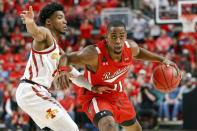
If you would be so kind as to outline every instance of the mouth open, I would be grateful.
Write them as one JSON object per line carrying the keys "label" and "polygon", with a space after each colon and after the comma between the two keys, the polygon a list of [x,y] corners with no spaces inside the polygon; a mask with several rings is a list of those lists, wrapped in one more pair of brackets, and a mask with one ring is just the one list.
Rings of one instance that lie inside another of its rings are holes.
{"label": "mouth open", "polygon": [[122,50],[122,46],[118,46],[114,48],[116,50],[114,51],[120,52]]}

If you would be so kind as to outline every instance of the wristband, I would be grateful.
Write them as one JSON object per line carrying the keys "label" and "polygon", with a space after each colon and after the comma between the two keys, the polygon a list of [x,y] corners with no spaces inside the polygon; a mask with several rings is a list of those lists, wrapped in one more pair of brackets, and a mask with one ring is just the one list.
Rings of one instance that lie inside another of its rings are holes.
{"label": "wristband", "polygon": [[58,68],[58,72],[62,71],[66,71],[69,72],[67,67],[65,66],[60,67]]}
{"label": "wristband", "polygon": [[68,73],[74,76],[77,76],[82,75],[78,70],[73,67],[71,71]]}

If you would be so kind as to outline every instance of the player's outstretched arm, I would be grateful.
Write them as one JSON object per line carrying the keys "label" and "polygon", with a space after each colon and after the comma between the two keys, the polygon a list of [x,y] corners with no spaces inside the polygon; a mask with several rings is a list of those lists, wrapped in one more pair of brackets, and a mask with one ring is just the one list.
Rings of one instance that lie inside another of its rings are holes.
{"label": "player's outstretched arm", "polygon": [[68,72],[72,72],[72,65],[79,66],[83,66],[88,65],[93,66],[97,66],[98,60],[98,55],[96,50],[94,46],[90,45],[92,46],[89,46],[80,51],[69,53],[71,54],[66,54],[62,55],[59,61],[58,69],[59,75],[57,79],[59,87],[64,88],[68,88],[69,86],[69,78],[70,76]]}
{"label": "player's outstretched arm", "polygon": [[[98,67],[98,54],[95,48],[96,47],[92,45],[87,47],[82,50],[77,52],[73,52],[69,54],[64,54],[60,59],[58,69],[59,67],[59,69],[67,67],[67,71],[62,70],[64,71],[59,72],[59,76],[57,80],[58,80],[59,87],[68,88],[68,82],[69,76],[73,83],[74,83],[80,87],[83,87],[87,89],[96,93],[108,92],[113,89],[105,86],[93,86],[89,83],[85,77],[78,74],[78,77],[77,75],[77,71],[75,71],[76,69],[71,67],[71,65],[80,66],[87,66],[90,71],[96,72],[96,71]],[[70,77],[69,73],[70,74],[75,77],[74,78]]]}
{"label": "player's outstretched arm", "polygon": [[66,66],[68,67],[70,65],[74,65],[80,67],[82,67],[86,65],[90,65],[89,66],[97,68],[98,64],[98,54],[96,50],[95,46],[91,45],[89,46],[88,46],[81,50],[82,51],[73,52],[69,54],[64,54],[60,59],[59,66]]}
{"label": "player's outstretched arm", "polygon": [[157,54],[151,52],[138,46],[134,41],[128,40],[129,44],[130,44],[133,55],[134,58],[138,60],[141,60],[153,62],[158,62],[162,63],[166,65],[171,65],[176,67],[177,68],[176,64],[173,62],[169,60],[164,57],[160,56]]}
{"label": "player's outstretched arm", "polygon": [[41,42],[39,41],[44,41],[46,39],[47,35],[47,33],[51,33],[50,32],[47,28],[43,27],[41,27],[37,26],[35,22],[34,21],[34,15],[32,6],[29,6],[29,10],[27,11],[23,11],[21,15],[20,16],[22,20],[23,24],[26,24],[27,31],[36,41]]}

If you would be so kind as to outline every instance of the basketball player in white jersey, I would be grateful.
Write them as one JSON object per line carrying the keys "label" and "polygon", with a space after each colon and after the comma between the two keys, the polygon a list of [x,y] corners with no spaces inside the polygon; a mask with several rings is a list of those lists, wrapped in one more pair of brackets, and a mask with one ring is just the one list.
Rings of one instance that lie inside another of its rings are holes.
{"label": "basketball player in white jersey", "polygon": [[[34,21],[34,15],[33,10],[31,6],[29,7],[29,11],[25,11],[21,14],[21,18],[23,22],[26,26],[28,32],[34,39],[32,46],[31,54],[26,67],[24,75],[22,78],[16,93],[16,99],[19,106],[27,113],[28,113],[40,128],[48,127],[49,128],[56,131],[78,131],[78,127],[62,107],[51,95],[48,90],[51,86],[52,82],[62,69],[58,69],[57,65],[58,65],[61,54],[62,53],[57,43],[58,40],[61,34],[65,34],[67,26],[67,22],[65,19],[64,11],[64,7],[60,4],[56,3],[52,3],[45,6],[41,11],[39,15],[39,22],[42,26],[37,26]],[[77,76],[71,79],[77,85],[99,93],[102,93],[98,89],[93,87],[85,78],[83,79],[79,74],[75,68],[69,67],[70,74],[75,76]],[[64,80],[61,81],[66,84],[60,88],[68,88],[69,81],[66,79],[70,75],[66,75]]]}

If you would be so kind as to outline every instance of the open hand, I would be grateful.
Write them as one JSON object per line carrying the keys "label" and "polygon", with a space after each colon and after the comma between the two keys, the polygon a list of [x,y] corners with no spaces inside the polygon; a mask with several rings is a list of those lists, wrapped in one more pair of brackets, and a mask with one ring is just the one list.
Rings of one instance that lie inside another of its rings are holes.
{"label": "open hand", "polygon": [[162,63],[166,65],[168,68],[169,64],[170,66],[174,66],[178,71],[178,68],[176,64],[170,60],[166,59],[162,62]]}
{"label": "open hand", "polygon": [[20,16],[23,23],[23,24],[27,24],[33,22],[34,20],[34,15],[32,6],[29,6],[29,10],[27,11],[23,11],[21,15]]}
{"label": "open hand", "polygon": [[62,72],[58,72],[58,76],[56,84],[60,89],[65,89],[69,88],[69,83],[70,83],[69,79],[70,77],[69,73],[65,71],[60,71]]}

